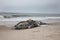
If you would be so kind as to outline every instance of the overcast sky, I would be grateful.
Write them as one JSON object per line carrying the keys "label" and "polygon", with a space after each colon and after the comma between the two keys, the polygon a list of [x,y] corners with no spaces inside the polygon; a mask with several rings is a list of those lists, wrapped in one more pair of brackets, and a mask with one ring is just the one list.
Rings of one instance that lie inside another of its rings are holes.
{"label": "overcast sky", "polygon": [[59,13],[60,11],[60,0],[0,0],[0,12],[13,12],[26,13]]}

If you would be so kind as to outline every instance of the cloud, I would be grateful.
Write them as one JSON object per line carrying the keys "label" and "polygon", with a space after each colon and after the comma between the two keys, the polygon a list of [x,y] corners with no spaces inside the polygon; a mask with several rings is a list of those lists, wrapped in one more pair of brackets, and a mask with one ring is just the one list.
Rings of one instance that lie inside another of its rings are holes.
{"label": "cloud", "polygon": [[4,11],[17,12],[30,12],[28,13],[33,12],[55,12],[53,11],[58,12],[59,9],[60,11],[60,9],[59,5],[60,7],[59,0],[0,0],[0,11]]}
{"label": "cloud", "polygon": [[36,5],[39,4],[37,5],[42,5],[45,3],[43,1],[43,4],[42,4],[41,0],[2,0],[2,3],[0,3],[4,6],[27,6]]}

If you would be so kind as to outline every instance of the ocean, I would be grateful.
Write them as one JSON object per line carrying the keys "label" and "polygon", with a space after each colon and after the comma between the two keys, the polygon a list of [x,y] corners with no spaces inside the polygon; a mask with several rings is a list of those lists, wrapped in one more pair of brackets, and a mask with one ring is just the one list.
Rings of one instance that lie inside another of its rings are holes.
{"label": "ocean", "polygon": [[[3,24],[16,24],[21,21],[24,21],[30,19],[40,21],[47,23],[49,23],[60,22],[60,14],[24,14],[20,13],[22,14],[18,13],[20,14],[12,13],[7,14],[9,13],[2,14],[1,12],[0,16],[1,14],[0,19],[0,25]],[[20,15],[20,17],[16,17],[12,18],[14,17],[10,18],[4,18],[1,16],[5,16],[3,15],[7,16],[8,14],[8,16],[13,15]]]}
{"label": "ocean", "polygon": [[6,16],[10,16],[10,15],[14,16],[18,15],[16,16],[25,17],[60,17],[60,13],[0,13],[0,15]]}

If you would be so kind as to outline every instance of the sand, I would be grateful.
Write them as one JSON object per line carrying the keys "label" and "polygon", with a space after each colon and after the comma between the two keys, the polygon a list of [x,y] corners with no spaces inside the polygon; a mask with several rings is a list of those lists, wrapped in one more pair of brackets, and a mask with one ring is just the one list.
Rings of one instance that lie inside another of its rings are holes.
{"label": "sand", "polygon": [[34,28],[30,29],[18,30],[12,30],[9,26],[8,28],[9,24],[8,26],[4,25],[0,25],[0,40],[60,40],[60,23],[52,23],[54,24],[46,25],[42,25],[39,27]]}

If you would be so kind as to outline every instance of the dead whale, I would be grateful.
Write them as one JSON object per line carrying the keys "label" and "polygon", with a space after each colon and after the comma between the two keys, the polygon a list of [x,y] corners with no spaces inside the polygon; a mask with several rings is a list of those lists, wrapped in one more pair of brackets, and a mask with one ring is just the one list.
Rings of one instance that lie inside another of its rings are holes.
{"label": "dead whale", "polygon": [[27,29],[37,27],[41,26],[39,25],[47,24],[40,21],[35,21],[30,19],[26,21],[22,21],[18,23],[14,26],[16,30],[17,29]]}

